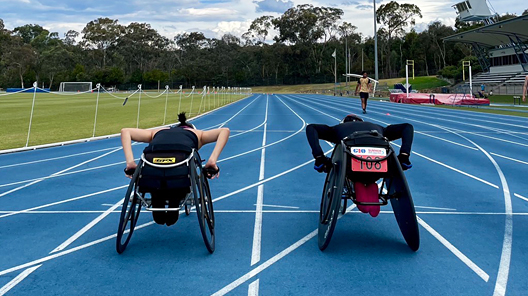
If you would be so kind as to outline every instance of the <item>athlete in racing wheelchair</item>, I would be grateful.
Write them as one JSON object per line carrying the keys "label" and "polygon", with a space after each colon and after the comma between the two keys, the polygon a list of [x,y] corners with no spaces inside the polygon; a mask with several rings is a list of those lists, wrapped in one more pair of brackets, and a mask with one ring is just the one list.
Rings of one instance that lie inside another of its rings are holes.
{"label": "athlete in racing wheelchair", "polygon": [[[218,177],[219,169],[216,163],[219,156],[226,144],[230,133],[228,128],[222,128],[205,131],[196,129],[192,124],[187,122],[185,113],[178,114],[180,123],[172,127],[147,130],[143,129],[125,128],[121,130],[121,139],[126,160],[125,175],[132,179],[124,199],[118,231],[116,248],[119,254],[124,251],[134,230],[142,207],[151,212],[156,223],[169,226],[175,224],[179,217],[180,209],[184,208],[188,216],[193,205],[197,213],[203,238],[209,252],[214,252],[214,216],[212,200],[207,179]],[[143,150],[139,163],[135,164],[132,148],[131,141],[145,142],[150,144]],[[216,141],[215,147],[204,167],[202,161],[198,151],[202,146]]]}
{"label": "athlete in racing wheelchair", "polygon": [[[319,228],[319,247],[322,251],[328,246],[336,224],[342,200],[342,214],[346,212],[347,199],[352,200],[361,212],[368,213],[374,218],[380,213],[380,206],[387,205],[390,200],[397,221],[401,231],[409,247],[415,252],[419,247],[419,230],[411,194],[403,171],[413,167],[409,160],[413,138],[413,126],[407,123],[403,124],[390,125],[386,127],[364,121],[358,116],[351,114],[346,116],[340,124],[331,127],[327,125],[317,124],[309,124],[306,129],[307,136],[315,161],[314,170],[327,173],[321,202]],[[335,144],[331,159],[325,156],[318,140],[326,140]],[[400,154],[396,156],[389,141],[402,138]]]}

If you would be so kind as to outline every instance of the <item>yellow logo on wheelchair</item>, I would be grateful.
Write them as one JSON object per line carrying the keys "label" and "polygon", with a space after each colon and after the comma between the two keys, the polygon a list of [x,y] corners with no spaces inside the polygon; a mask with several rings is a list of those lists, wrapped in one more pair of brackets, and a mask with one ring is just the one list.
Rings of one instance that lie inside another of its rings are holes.
{"label": "yellow logo on wheelchair", "polygon": [[176,158],[172,157],[173,158],[153,158],[153,163],[160,164],[167,164],[174,163],[176,162]]}

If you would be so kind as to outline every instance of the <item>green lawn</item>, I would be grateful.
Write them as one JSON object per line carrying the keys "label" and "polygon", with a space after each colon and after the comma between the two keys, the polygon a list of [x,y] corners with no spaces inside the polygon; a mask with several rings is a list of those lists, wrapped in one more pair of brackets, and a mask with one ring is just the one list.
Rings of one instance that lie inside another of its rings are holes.
{"label": "green lawn", "polygon": [[[523,117],[528,117],[528,113],[524,112],[518,112],[506,110],[487,109],[475,107],[457,107],[442,105],[432,107],[435,108],[443,108],[461,110],[462,110],[485,113],[498,114],[507,115],[511,115]],[[527,108],[522,108],[523,111],[528,111]],[[514,107],[503,107],[506,108],[512,109]]]}
{"label": "green lawn", "polygon": [[[446,86],[450,84],[449,83],[443,80],[439,79],[435,76],[425,76],[421,77],[415,77],[415,79],[409,78],[409,82],[414,90],[418,90],[429,89]],[[401,83],[405,84],[406,80],[402,78]]]}
{"label": "green lawn", "polygon": [[[96,93],[69,96],[53,94],[37,93],[35,103],[29,146],[86,138],[92,137],[96,106]],[[21,147],[26,145],[33,94],[26,93],[4,96],[0,96],[0,150]],[[122,106],[123,100],[128,94],[120,93],[115,95],[121,98],[115,98],[108,94],[100,94],[95,137],[96,136],[118,133],[122,127],[136,127],[139,97],[138,93],[130,97],[126,105]],[[166,95],[156,98],[149,98],[143,93],[141,97],[139,128],[146,128],[163,125]],[[225,95],[225,99],[219,100],[219,95],[208,94],[205,98],[205,111],[203,107],[199,110],[202,96],[197,94],[187,97],[188,92],[182,96],[181,105],[181,110],[192,116],[211,110],[225,102],[242,99],[245,95]],[[180,94],[170,93],[168,97],[166,124],[176,122],[180,99]],[[159,94],[149,93],[151,97]]]}

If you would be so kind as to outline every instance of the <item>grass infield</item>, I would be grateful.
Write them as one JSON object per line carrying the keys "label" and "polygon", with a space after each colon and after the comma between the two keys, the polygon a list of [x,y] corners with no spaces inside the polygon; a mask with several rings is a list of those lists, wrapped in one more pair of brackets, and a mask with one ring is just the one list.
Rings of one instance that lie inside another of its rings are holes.
{"label": "grass infield", "polygon": [[[74,95],[64,95],[41,93],[37,93],[34,107],[29,146],[87,138],[92,137],[96,107],[97,93]],[[157,98],[151,98],[160,94],[151,92],[141,96],[139,127],[144,128],[159,126],[163,124],[166,98],[167,102],[166,124],[177,122],[177,115],[179,111],[185,111],[189,117],[206,112],[236,100],[242,99],[246,95],[212,94],[205,95],[202,101],[202,95],[197,94],[187,97],[189,92],[181,96],[181,108],[180,105],[180,94],[169,93],[168,97],[164,94]],[[4,96],[0,96],[0,150],[13,148],[24,147],[26,143],[33,97],[33,93],[25,93]],[[123,106],[124,99],[131,94],[121,93],[112,94],[120,98],[115,98],[109,94],[101,93],[99,99],[95,136],[99,136],[117,133],[124,127],[136,127],[139,98],[139,94],[135,94],[129,98],[125,106]],[[199,111],[201,102],[203,107]]]}

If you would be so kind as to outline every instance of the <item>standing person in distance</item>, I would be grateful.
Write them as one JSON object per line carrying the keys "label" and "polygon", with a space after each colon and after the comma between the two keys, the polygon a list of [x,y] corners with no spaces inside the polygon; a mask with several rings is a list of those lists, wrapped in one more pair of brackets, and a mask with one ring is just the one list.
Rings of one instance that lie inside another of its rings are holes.
{"label": "standing person in distance", "polygon": [[367,102],[369,95],[370,90],[371,91],[372,87],[366,71],[363,71],[362,74],[363,77],[359,78],[357,86],[356,85],[355,95],[357,95],[359,89],[359,94],[361,99],[362,109],[363,114],[366,114]]}

